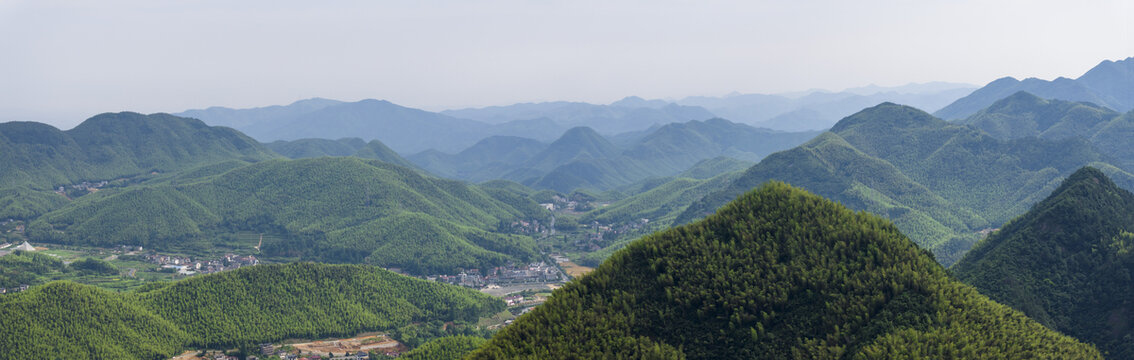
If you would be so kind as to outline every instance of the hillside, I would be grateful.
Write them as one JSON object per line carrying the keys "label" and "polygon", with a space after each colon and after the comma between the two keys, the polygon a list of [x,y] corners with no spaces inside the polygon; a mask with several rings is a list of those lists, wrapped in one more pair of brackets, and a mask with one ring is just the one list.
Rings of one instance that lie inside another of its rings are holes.
{"label": "hillside", "polygon": [[1132,311],[1134,304],[1134,284],[1129,276],[1134,269],[1134,235],[1129,232],[1134,226],[1134,194],[1119,188],[1098,169],[1084,168],[1069,176],[1049,197],[978,244],[951,269],[958,279],[972,285],[992,299],[1017,309],[1046,326],[1095,345],[1110,358],[1121,359],[1134,358]]}
{"label": "hillside", "polygon": [[140,293],[112,293],[89,286],[66,282],[54,282],[16,294],[0,295],[0,318],[5,319],[5,326],[0,329],[0,355],[7,359],[40,359],[45,354],[67,359],[142,359],[169,358],[186,348],[253,349],[254,344],[291,338],[315,338],[356,334],[365,331],[389,331],[416,321],[470,321],[502,310],[504,305],[501,301],[468,289],[410,278],[372,267],[297,263],[284,265],[263,265],[196,277],[154,287]]}
{"label": "hillside", "polygon": [[1134,58],[1128,58],[1124,60],[1115,61],[1105,60],[1078,78],[1070,79],[1061,77],[1050,81],[1033,78],[1022,80],[1006,77],[994,81],[934,113],[936,116],[947,119],[960,119],[965,118],[991,105],[999,100],[1021,91],[1025,91],[1043,98],[1092,103],[1122,112],[1134,110]]}
{"label": "hillside", "polygon": [[69,244],[100,245],[132,244],[165,249],[206,247],[236,231],[253,231],[279,235],[262,246],[264,254],[336,262],[366,263],[402,268],[413,273],[454,272],[456,268],[479,268],[500,265],[510,261],[526,261],[536,255],[531,237],[493,232],[501,222],[519,219],[540,219],[548,215],[529,199],[496,198],[488,192],[460,182],[431,178],[411,169],[379,161],[347,157],[329,157],[312,159],[266,161],[230,170],[218,175],[183,183],[133,187],[87,195],[30,223],[27,236],[34,241]]}
{"label": "hillside", "polygon": [[749,169],[726,189],[707,196],[691,206],[676,221],[687,222],[705,215],[736,196],[768,180],[784,181],[837,201],[853,209],[870,211],[889,218],[918,244],[932,251],[942,264],[951,265],[978,239],[980,230],[998,227],[1040,200],[1058,185],[1059,179],[1088,164],[1106,167],[1115,174],[1129,176],[1121,168],[1110,165],[1111,159],[1095,150],[1089,142],[1076,138],[1053,140],[1030,138],[999,140],[971,127],[950,123],[913,108],[892,104],[884,104],[862,111],[841,121],[828,132],[796,148],[771,155]]}
{"label": "hillside", "polygon": [[255,141],[232,129],[220,127],[211,127],[200,121],[163,114],[144,115],[135,113],[124,112],[102,114],[91,118],[70,130],[62,131],[45,124],[29,122],[12,122],[0,124],[0,187],[25,186],[41,191],[85,181],[107,180],[153,172],[168,172],[213,162],[235,159],[257,161],[271,158],[275,155]]}
{"label": "hillside", "polygon": [[1001,139],[1009,139],[1033,136],[1048,139],[1062,139],[1076,137],[1088,140],[1101,152],[1110,156],[1114,162],[1126,168],[1134,168],[1134,150],[1129,145],[1129,138],[1134,135],[1134,112],[1120,114],[1106,108],[1091,103],[1056,100],[1046,100],[1025,92],[1020,92],[1001,100],[961,122],[973,126]]}
{"label": "hillside", "polygon": [[433,150],[429,150],[409,156],[407,160],[432,173],[440,176],[477,182],[499,179],[502,174],[512,171],[549,146],[537,140],[513,136],[490,136],[479,141],[475,144],[455,154],[448,154]]}
{"label": "hillside", "polygon": [[1095,349],[1048,329],[1012,309],[989,300],[974,289],[949,277],[945,270],[883,218],[857,212],[781,183],[772,183],[748,193],[702,221],[651,235],[616,253],[598,269],[556,291],[547,302],[507,327],[469,357],[476,359],[511,358],[733,358],[1101,358]]}
{"label": "hillside", "polygon": [[275,152],[292,159],[306,158],[328,156],[349,156],[353,155],[360,149],[366,145],[365,141],[359,138],[343,138],[336,140],[308,138],[289,141],[279,140],[264,144],[268,148]]}

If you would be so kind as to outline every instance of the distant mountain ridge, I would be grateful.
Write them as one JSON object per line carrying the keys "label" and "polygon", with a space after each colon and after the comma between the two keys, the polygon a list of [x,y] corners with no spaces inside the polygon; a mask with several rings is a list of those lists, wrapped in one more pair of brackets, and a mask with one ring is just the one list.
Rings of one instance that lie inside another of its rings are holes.
{"label": "distant mountain ridge", "polygon": [[198,118],[212,124],[231,126],[261,141],[294,140],[309,138],[333,139],[355,137],[368,141],[377,139],[401,154],[410,154],[432,149],[453,154],[489,136],[518,136],[549,142],[569,128],[584,126],[609,134],[636,131],[657,125],[712,118],[713,114],[703,109],[668,103],[664,105],[651,101],[630,99],[611,105],[563,102],[517,105],[476,109],[451,110],[438,113],[405,107],[382,100],[367,99],[356,102],[343,102],[316,98],[296,102],[290,105],[245,109],[214,108],[184,111],[178,115]]}
{"label": "distant mountain ridge", "polygon": [[[722,119],[715,119],[666,124],[632,140],[621,148],[594,130],[583,126],[571,129],[554,142],[547,145],[531,139],[508,137],[490,137],[456,155],[433,152],[425,152],[409,156],[408,160],[428,171],[447,176],[470,181],[482,181],[501,178],[522,183],[532,187],[567,192],[579,188],[606,190],[652,177],[677,175],[703,160],[724,156],[744,161],[756,161],[771,153],[797,145],[814,136],[818,132],[804,132],[792,133],[756,128]],[[718,174],[701,174],[710,177]]]}
{"label": "distant mountain ridge", "polygon": [[545,118],[567,127],[588,127],[605,134],[613,134],[644,129],[654,125],[663,125],[676,122],[686,122],[692,120],[706,120],[717,116],[707,110],[694,106],[685,106],[659,100],[646,100],[636,97],[628,97],[608,105],[600,105],[578,102],[563,102],[525,103],[503,106],[449,110],[440,112],[446,115],[497,124],[505,123],[511,121]]}
{"label": "distant mountain ridge", "polygon": [[1072,79],[1061,77],[1050,81],[1033,78],[1020,80],[1010,77],[1000,78],[935,112],[936,116],[946,119],[961,119],[969,116],[999,100],[1021,91],[1025,91],[1043,98],[1082,102],[1088,102],[1122,112],[1134,110],[1134,57],[1117,61],[1105,60],[1076,79]]}
{"label": "distant mountain ridge", "polygon": [[700,106],[721,117],[756,126],[785,131],[827,130],[839,120],[862,109],[886,102],[893,102],[931,110],[936,110],[968,94],[977,87],[972,85],[938,82],[891,87],[871,86],[847,89],[841,92],[809,91],[796,94],[734,94],[722,97],[688,97],[675,101],[679,104]]}

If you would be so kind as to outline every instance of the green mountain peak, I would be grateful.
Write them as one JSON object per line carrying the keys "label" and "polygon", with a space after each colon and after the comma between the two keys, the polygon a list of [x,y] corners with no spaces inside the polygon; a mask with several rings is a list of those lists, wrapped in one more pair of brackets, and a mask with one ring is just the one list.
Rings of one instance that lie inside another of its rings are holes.
{"label": "green mountain peak", "polygon": [[745,194],[702,221],[656,233],[628,245],[589,274],[556,291],[549,301],[503,330],[470,357],[474,359],[509,358],[662,358],[671,359],[770,358],[1100,358],[1095,349],[1048,329],[1013,310],[993,302],[948,276],[943,268],[883,218],[853,210],[782,183],[772,182]]}
{"label": "green mountain peak", "polygon": [[979,243],[952,268],[958,279],[970,284],[993,299],[1013,307],[1053,329],[1094,344],[1110,358],[1131,358],[1134,354],[1134,325],[1131,321],[1134,307],[1134,283],[1130,275],[1134,268],[1134,235],[1129,231],[1134,230],[1134,194],[1119,188],[1097,168],[1085,167],[1072,174],[1047,198]]}

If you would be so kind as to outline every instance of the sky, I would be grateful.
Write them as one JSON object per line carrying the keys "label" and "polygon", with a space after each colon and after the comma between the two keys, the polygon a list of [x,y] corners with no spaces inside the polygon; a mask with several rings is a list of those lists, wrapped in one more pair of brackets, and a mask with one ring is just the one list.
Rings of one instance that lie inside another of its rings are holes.
{"label": "sky", "polygon": [[1077,77],[1099,62],[1134,57],[1134,2],[1127,0],[936,0],[618,1],[614,0],[528,1],[430,1],[211,1],[104,1],[0,0],[0,121],[41,121],[66,129],[97,113],[124,111],[154,113],[220,106],[240,108],[285,104],[314,96],[349,101],[372,98],[430,110],[561,100],[609,103],[630,95],[652,98],[783,92],[939,81],[984,84],[1004,76],[1044,78]]}

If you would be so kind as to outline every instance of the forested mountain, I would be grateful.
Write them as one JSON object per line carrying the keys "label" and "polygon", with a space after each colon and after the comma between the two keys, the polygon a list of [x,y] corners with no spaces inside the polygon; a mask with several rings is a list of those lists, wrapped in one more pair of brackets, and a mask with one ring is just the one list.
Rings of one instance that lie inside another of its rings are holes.
{"label": "forested mountain", "polygon": [[70,130],[62,131],[45,124],[30,122],[12,122],[0,124],[0,187],[25,186],[39,190],[44,190],[85,181],[106,180],[152,172],[169,172],[207,163],[235,159],[255,161],[271,158],[275,155],[255,141],[232,129],[220,127],[211,127],[200,121],[163,114],[144,115],[135,113],[124,112],[102,114],[91,118]]}
{"label": "forested mountain", "polygon": [[1084,168],[1071,175],[1049,197],[978,244],[951,269],[958,279],[973,286],[994,300],[1017,309],[1039,322],[1063,333],[1094,344],[1110,359],[1134,359],[1134,307],[1134,282],[1130,279],[1134,268],[1134,234],[1129,232],[1134,226],[1134,194],[1119,188],[1101,171],[1091,168]]}
{"label": "forested mountain", "polygon": [[1049,81],[1033,78],[1029,78],[1021,81],[1011,77],[1002,78],[994,81],[936,112],[935,115],[947,119],[960,119],[965,118],[991,105],[999,100],[1021,91],[1025,91],[1047,99],[1088,102],[1123,112],[1134,110],[1134,57],[1118,61],[1104,61],[1076,79],[1060,78]]}
{"label": "forested mountain", "polygon": [[71,185],[87,181],[92,182],[109,181],[117,185],[119,179],[154,173],[167,173],[225,161],[255,162],[277,156],[255,141],[232,129],[220,127],[210,127],[199,121],[162,114],[145,115],[124,112],[102,114],[88,119],[73,129],[62,131],[45,124],[30,122],[12,122],[0,124],[0,218],[31,219],[61,206],[68,200],[65,196],[51,193],[60,186],[71,195]]}
{"label": "forested mountain", "polygon": [[725,156],[717,157],[700,161],[688,169],[677,175],[676,177],[681,178],[706,179],[714,177],[722,174],[742,171],[754,165],[754,162],[740,160]]}
{"label": "forested mountain", "polygon": [[1110,155],[1115,162],[1128,169],[1134,168],[1134,147],[1130,147],[1130,139],[1134,137],[1134,112],[1120,114],[1104,107],[1089,103],[1057,100],[1046,100],[1025,92],[1018,92],[993,104],[993,105],[959,122],[967,124],[982,130],[997,138],[1009,139],[1033,136],[1048,139],[1060,139],[1077,137],[1088,140],[1102,153]]}
{"label": "forested mountain", "polygon": [[289,141],[279,140],[264,144],[268,148],[275,152],[292,159],[307,158],[327,156],[352,156],[360,149],[365,146],[368,142],[356,137],[342,138],[337,140],[310,138]]}
{"label": "forested mountain", "polygon": [[266,239],[261,249],[265,254],[337,262],[361,262],[405,269],[413,273],[453,272],[458,268],[480,268],[531,259],[537,254],[531,237],[494,232],[501,223],[520,219],[544,219],[548,214],[531,200],[496,190],[488,191],[456,181],[436,179],[413,170],[385,162],[348,157],[329,157],[313,159],[265,161],[199,179],[106,191],[84,196],[31,222],[26,235],[35,242],[96,245],[136,244],[152,248],[204,248],[236,231],[253,231],[279,235],[279,239]]}
{"label": "forested mountain", "polygon": [[142,359],[170,358],[186,347],[198,348],[258,350],[254,344],[297,337],[310,338],[350,335],[365,331],[387,331],[421,321],[475,321],[479,318],[503,310],[504,304],[499,300],[468,289],[403,276],[373,267],[297,263],[284,265],[263,265],[196,277],[169,284],[163,284],[135,293],[115,293],[69,282],[54,282],[19,293],[0,296],[0,317],[6,321],[0,329],[0,354],[6,359],[64,358],[69,359]]}
{"label": "forested mountain", "polygon": [[548,147],[548,145],[533,139],[511,136],[492,136],[481,140],[472,146],[456,154],[448,154],[434,150],[429,150],[406,157],[409,161],[432,173],[445,177],[477,182],[499,179],[504,174],[511,172]]}
{"label": "forested mountain", "polygon": [[894,225],[876,216],[852,210],[781,183],[772,183],[748,193],[702,221],[650,235],[620,251],[594,271],[557,290],[546,303],[505,328],[469,357],[476,359],[521,358],[694,358],[698,359],[805,358],[1051,358],[1101,358],[1096,349],[1042,326],[1019,312],[989,300],[974,289],[955,280],[925,252],[900,233]]}
{"label": "forested mountain", "polygon": [[[757,128],[720,119],[712,119],[705,121],[692,121],[661,126],[636,139],[622,149],[592,129],[583,127],[571,129],[553,143],[545,145],[534,140],[510,137],[498,137],[488,138],[456,155],[428,151],[408,157],[411,161],[430,172],[469,181],[481,181],[498,178],[519,182],[535,188],[568,192],[580,188],[607,190],[649,178],[677,175],[704,160],[722,156],[749,161],[756,161],[773,152],[792,147],[813,137],[817,132],[788,133]],[[725,163],[717,168],[700,167],[698,177],[708,178],[734,169]]]}
{"label": "forested mountain", "polygon": [[353,156],[368,159],[375,159],[394,164],[411,168],[415,166],[384,144],[377,140],[366,142],[359,138],[344,138],[336,140],[310,138],[291,141],[278,140],[264,145],[268,148],[291,159],[297,159],[330,156]]}
{"label": "forested mountain", "polygon": [[751,125],[783,131],[820,131],[828,129],[840,119],[865,108],[884,102],[893,102],[931,110],[936,110],[968,94],[977,87],[966,84],[940,83],[926,83],[892,87],[871,86],[844,90],[840,92],[810,91],[797,94],[735,94],[722,97],[689,97],[676,101],[680,104],[704,107],[718,116]]}
{"label": "forested mountain", "polygon": [[1054,140],[1031,138],[999,140],[977,129],[944,121],[914,108],[892,104],[883,104],[862,111],[841,121],[830,131],[796,148],[771,155],[749,169],[726,189],[709,195],[688,208],[677,223],[686,222],[705,215],[736,196],[768,180],[784,181],[837,201],[853,209],[870,211],[887,217],[920,245],[934,252],[938,260],[947,266],[957,260],[979,237],[978,231],[999,226],[1040,200],[1056,187],[1061,178],[1088,164],[1103,167],[1127,184],[1134,184],[1134,176],[1113,165],[1111,158],[1098,152],[1087,141],[1077,138]]}
{"label": "forested mountain", "polygon": [[588,127],[605,134],[613,134],[644,129],[654,125],[662,125],[675,122],[684,122],[692,120],[705,120],[716,116],[701,107],[679,105],[661,101],[648,101],[634,97],[629,97],[609,105],[600,105],[577,102],[524,103],[505,106],[499,106],[441,111],[446,115],[496,124],[513,121],[545,118],[565,127]]}

